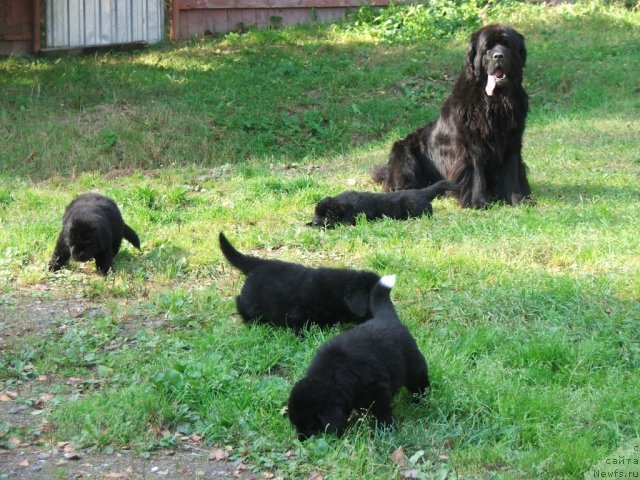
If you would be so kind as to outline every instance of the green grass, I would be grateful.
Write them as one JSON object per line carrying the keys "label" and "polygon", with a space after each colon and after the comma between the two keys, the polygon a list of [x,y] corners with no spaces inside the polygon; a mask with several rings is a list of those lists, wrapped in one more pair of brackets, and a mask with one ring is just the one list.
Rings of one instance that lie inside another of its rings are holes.
{"label": "green grass", "polygon": [[[53,379],[55,438],[90,446],[129,446],[141,452],[177,444],[180,435],[199,434],[206,442],[232,446],[232,460],[295,479],[317,470],[330,478],[391,478],[401,470],[388,455],[401,445],[422,478],[577,478],[640,435],[640,218],[638,181],[640,174],[639,12],[594,2],[554,7],[511,4],[483,8],[470,1],[456,17],[439,17],[437,1],[430,18],[396,7],[377,15],[368,10],[341,24],[255,32],[163,45],[140,52],[84,57],[0,59],[0,251],[0,309],[26,308],[33,300],[87,302],[97,308],[79,318],[60,310],[45,333],[17,340],[2,352],[0,388],[13,388],[43,373]],[[220,229],[244,252],[312,265],[363,268],[399,275],[393,294],[401,317],[415,336],[431,367],[432,391],[417,405],[402,391],[395,401],[396,429],[375,432],[366,418],[356,422],[345,438],[321,437],[300,444],[281,410],[318,346],[339,331],[311,328],[304,337],[262,326],[244,326],[234,313],[234,300],[244,279],[222,259],[216,243]],[[461,210],[448,198],[434,202],[434,217],[397,222],[387,220],[324,231],[307,228],[316,200],[349,188],[374,189],[367,174],[372,166],[384,162],[391,142],[435,116],[463,62],[466,39],[483,19],[510,23],[527,37],[526,87],[532,100],[523,149],[537,205],[512,208],[498,205],[486,211]],[[142,239],[142,253],[126,245],[115,261],[116,274],[101,279],[90,265],[71,264],[56,276],[45,272],[65,206],[76,194],[93,189],[113,197]],[[0,424],[0,445],[13,429]]]}

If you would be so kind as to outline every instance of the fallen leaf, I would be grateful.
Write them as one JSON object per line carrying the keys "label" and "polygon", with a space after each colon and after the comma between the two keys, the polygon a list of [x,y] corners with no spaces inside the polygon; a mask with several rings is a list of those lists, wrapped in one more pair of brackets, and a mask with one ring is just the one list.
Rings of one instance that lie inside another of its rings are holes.
{"label": "fallen leaf", "polygon": [[108,479],[114,479],[129,478],[129,473],[121,472],[111,472],[103,475],[103,478]]}
{"label": "fallen leaf", "polygon": [[18,466],[22,467],[26,467],[30,465],[29,461],[25,459],[25,460],[22,461],[18,463]]}
{"label": "fallen leaf", "polygon": [[64,444],[63,451],[67,453],[73,452],[75,451],[75,447],[72,443],[68,442],[67,442],[65,446]]}
{"label": "fallen leaf", "polygon": [[243,463],[239,463],[236,468],[233,474],[234,477],[238,478],[242,475],[241,474],[240,472],[247,469],[247,468]]}
{"label": "fallen leaf", "polygon": [[419,473],[418,469],[412,468],[414,469],[403,470],[405,471],[400,472],[400,474],[403,478],[410,479],[415,479],[419,478]]}
{"label": "fallen leaf", "polygon": [[324,480],[324,478],[322,474],[316,471],[314,471],[309,475],[308,480]]}
{"label": "fallen leaf", "polygon": [[18,447],[19,446],[21,442],[19,438],[14,436],[7,438],[7,445],[10,449],[14,449]]}
{"label": "fallen leaf", "polygon": [[46,402],[54,398],[54,395],[47,393],[40,395],[37,399],[35,403],[35,406],[37,406],[41,405]]}
{"label": "fallen leaf", "polygon": [[263,471],[265,472],[262,472],[262,477],[268,480],[270,480],[274,478],[276,476],[271,472],[267,471]]}
{"label": "fallen leaf", "polygon": [[391,461],[396,465],[403,467],[406,467],[408,464],[408,459],[405,453],[404,452],[402,447],[398,447],[390,456]]}
{"label": "fallen leaf", "polygon": [[61,441],[56,444],[56,447],[59,449],[57,450],[62,450],[71,442],[67,441]]}
{"label": "fallen leaf", "polygon": [[193,442],[198,443],[200,442],[202,437],[196,434],[192,434],[190,437],[190,438]]}
{"label": "fallen leaf", "polygon": [[4,392],[0,393],[0,401],[9,401],[13,400],[17,397],[17,393],[13,391],[5,390]]}
{"label": "fallen leaf", "polygon": [[209,459],[212,460],[218,460],[218,461],[226,459],[229,457],[229,452],[226,451],[218,448],[215,448],[209,452]]}
{"label": "fallen leaf", "polygon": [[39,375],[37,378],[38,381],[47,381],[48,379],[49,378],[45,375]]}

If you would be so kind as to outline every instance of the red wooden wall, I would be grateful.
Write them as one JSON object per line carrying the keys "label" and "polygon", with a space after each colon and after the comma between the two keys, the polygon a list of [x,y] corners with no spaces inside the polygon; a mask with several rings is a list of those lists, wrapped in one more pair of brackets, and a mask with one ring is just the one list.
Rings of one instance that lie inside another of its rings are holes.
{"label": "red wooden wall", "polygon": [[[186,38],[195,35],[222,33],[239,29],[240,25],[263,27],[310,23],[314,21],[326,21],[342,18],[347,9],[359,7],[365,2],[361,0],[172,0],[171,25],[171,39]],[[387,5],[389,0],[370,0],[365,3],[372,5]]]}
{"label": "red wooden wall", "polygon": [[22,54],[40,51],[40,4],[39,0],[0,0],[0,54]]}

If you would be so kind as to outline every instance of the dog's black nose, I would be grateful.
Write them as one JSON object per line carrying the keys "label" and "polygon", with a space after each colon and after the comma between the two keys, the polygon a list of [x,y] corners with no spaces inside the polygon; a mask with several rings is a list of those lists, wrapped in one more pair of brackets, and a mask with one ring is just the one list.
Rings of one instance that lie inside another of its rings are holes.
{"label": "dog's black nose", "polygon": [[492,56],[493,60],[500,60],[504,58],[504,54],[501,52],[494,52]]}

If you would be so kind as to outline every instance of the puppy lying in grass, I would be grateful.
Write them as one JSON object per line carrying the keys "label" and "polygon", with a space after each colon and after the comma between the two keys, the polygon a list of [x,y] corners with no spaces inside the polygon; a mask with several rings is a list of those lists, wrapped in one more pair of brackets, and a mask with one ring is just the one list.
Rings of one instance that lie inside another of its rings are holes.
{"label": "puppy lying in grass", "polygon": [[356,217],[360,214],[364,214],[367,220],[379,219],[384,216],[394,219],[400,220],[432,214],[432,208],[431,201],[438,196],[448,191],[457,191],[458,187],[452,182],[442,180],[426,188],[414,190],[404,190],[386,193],[364,192],[347,191],[333,197],[326,197],[319,201],[315,208],[315,216],[309,225],[330,227],[340,223],[355,225]]}
{"label": "puppy lying in grass", "polygon": [[67,206],[63,216],[62,229],[58,237],[54,251],[48,265],[50,271],[57,271],[72,258],[77,261],[84,262],[95,259],[98,272],[104,276],[112,267],[113,258],[118,252],[124,236],[135,248],[140,249],[140,241],[138,236],[132,228],[125,224],[116,203],[111,199],[97,193],[86,193],[78,196]]}
{"label": "puppy lying in grass", "polygon": [[369,296],[371,289],[380,277],[373,272],[344,269],[322,268],[310,268],[300,265],[283,261],[263,259],[242,254],[235,249],[221,232],[219,236],[220,247],[227,260],[247,276],[240,295],[236,297],[237,310],[245,321],[253,320],[278,326],[288,327],[298,331],[308,323],[324,326],[340,323],[360,323],[372,317],[369,307]]}
{"label": "puppy lying in grass", "polygon": [[395,275],[382,277],[373,287],[370,298],[370,309],[373,313],[373,318],[331,339],[318,350],[305,376],[293,386],[288,403],[288,416],[295,427],[301,440],[316,434],[325,432],[342,435],[352,410],[369,408],[378,423],[384,426],[392,424],[391,402],[394,396],[403,385],[414,395],[420,395],[429,387],[427,364],[410,332],[399,320],[389,296],[390,291],[395,283]]}

